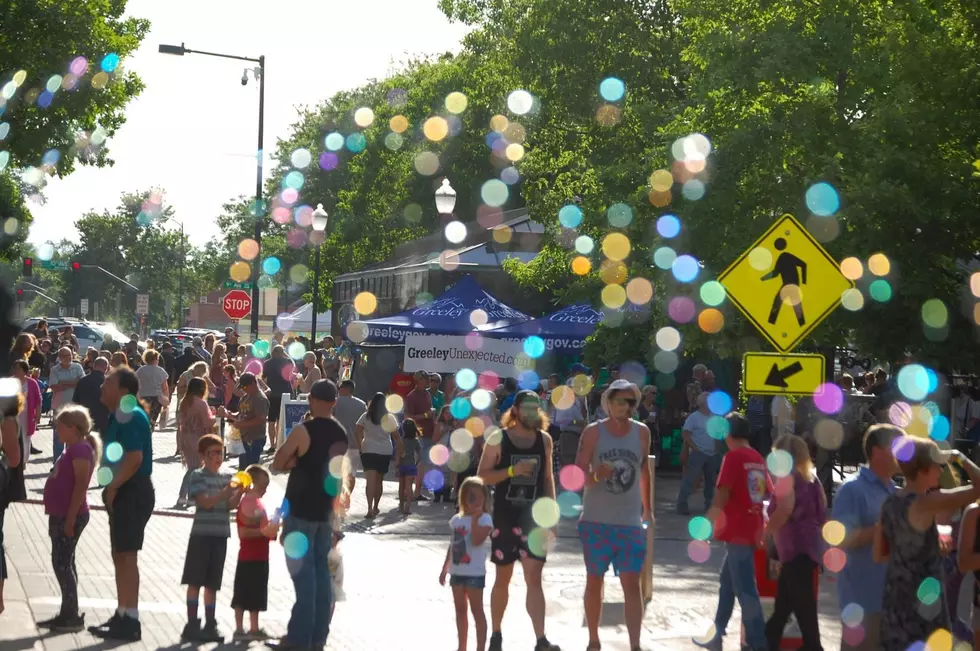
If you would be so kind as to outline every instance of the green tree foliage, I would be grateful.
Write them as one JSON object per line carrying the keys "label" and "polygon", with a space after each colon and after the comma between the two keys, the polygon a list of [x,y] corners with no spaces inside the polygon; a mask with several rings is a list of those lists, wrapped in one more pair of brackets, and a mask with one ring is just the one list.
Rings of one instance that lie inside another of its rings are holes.
{"label": "green tree foliage", "polygon": [[[124,16],[126,0],[1,0],[0,5],[0,86],[12,81],[20,70],[25,72],[24,79],[10,99],[0,99],[0,118],[9,125],[9,133],[2,143],[2,150],[9,152],[11,167],[39,167],[63,175],[71,173],[76,159],[100,166],[112,163],[103,144],[125,121],[123,112],[126,104],[142,90],[143,84],[135,74],[106,64],[112,71],[103,87],[101,78],[93,82],[105,57],[114,54],[124,61],[139,45],[150,27],[148,21]],[[80,56],[89,62],[83,74],[71,75],[70,66]],[[55,89],[49,105],[45,109],[42,95],[49,86]],[[51,163],[44,155],[51,150],[61,153],[56,163]]]}

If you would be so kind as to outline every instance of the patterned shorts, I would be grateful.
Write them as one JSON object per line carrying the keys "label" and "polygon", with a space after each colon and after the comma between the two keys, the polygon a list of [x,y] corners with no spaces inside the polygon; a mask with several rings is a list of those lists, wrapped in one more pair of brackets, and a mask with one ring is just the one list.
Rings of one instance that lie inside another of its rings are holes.
{"label": "patterned shorts", "polygon": [[646,552],[646,530],[642,527],[621,526],[586,522],[579,522],[578,527],[579,536],[583,546],[587,573],[592,576],[604,576],[611,562],[616,574],[627,573],[639,573],[642,569]]}

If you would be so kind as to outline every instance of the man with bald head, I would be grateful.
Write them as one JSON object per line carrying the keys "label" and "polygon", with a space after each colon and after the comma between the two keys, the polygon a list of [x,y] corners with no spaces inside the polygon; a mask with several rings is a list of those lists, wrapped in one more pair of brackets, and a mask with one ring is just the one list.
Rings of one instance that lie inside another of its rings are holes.
{"label": "man with bald head", "polygon": [[282,395],[292,393],[292,379],[295,372],[295,365],[287,355],[282,345],[275,345],[272,349],[270,358],[264,363],[262,373],[263,379],[269,389],[267,396],[269,401],[268,426],[268,433],[270,446],[268,452],[273,454],[277,447],[278,420],[280,415]]}

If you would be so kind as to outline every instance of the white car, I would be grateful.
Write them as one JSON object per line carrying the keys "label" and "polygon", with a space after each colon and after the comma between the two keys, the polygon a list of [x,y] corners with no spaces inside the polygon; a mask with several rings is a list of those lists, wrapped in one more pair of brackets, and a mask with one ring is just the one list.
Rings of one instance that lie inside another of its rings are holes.
{"label": "white car", "polygon": [[[78,355],[84,355],[89,347],[93,347],[97,350],[101,350],[106,334],[110,334],[113,340],[122,346],[129,341],[129,336],[121,332],[112,324],[96,324],[87,322],[85,323],[72,323],[73,333],[78,340],[79,346]],[[55,325],[50,328],[59,332],[64,329],[65,325]],[[145,349],[144,342],[139,342],[139,349],[142,353]]]}

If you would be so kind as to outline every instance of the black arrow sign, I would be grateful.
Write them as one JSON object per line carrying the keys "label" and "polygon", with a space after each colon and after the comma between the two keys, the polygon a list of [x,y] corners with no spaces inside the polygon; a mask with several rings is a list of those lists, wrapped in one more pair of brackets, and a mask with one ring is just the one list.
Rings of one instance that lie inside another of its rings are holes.
{"label": "black arrow sign", "polygon": [[786,380],[796,374],[803,370],[802,364],[798,360],[783,369],[778,369],[778,364],[774,363],[765,381],[765,385],[783,388],[788,388]]}

